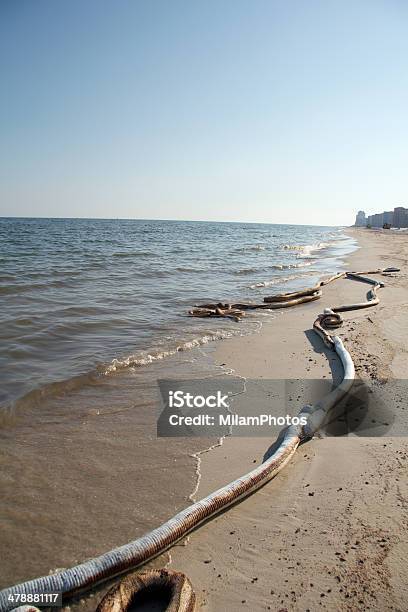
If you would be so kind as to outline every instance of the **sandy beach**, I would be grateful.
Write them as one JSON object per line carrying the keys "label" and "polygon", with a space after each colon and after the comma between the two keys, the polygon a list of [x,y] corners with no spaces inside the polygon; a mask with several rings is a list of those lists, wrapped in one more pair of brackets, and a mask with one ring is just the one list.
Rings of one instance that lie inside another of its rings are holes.
{"label": "sandy beach", "polygon": [[[346,269],[358,271],[390,266],[400,266],[401,273],[384,278],[385,288],[381,290],[379,307],[344,313],[345,322],[339,333],[353,357],[358,377],[386,394],[387,404],[395,415],[395,424],[383,435],[351,435],[344,437],[319,436],[300,447],[294,460],[270,483],[253,495],[193,533],[187,542],[172,549],[170,568],[185,572],[190,578],[197,594],[199,609],[213,611],[258,610],[303,611],[320,609],[335,610],[405,610],[408,597],[408,570],[405,561],[408,550],[408,484],[406,478],[408,443],[404,426],[406,403],[395,390],[395,380],[408,378],[406,329],[408,322],[408,286],[407,281],[408,239],[405,233],[352,229],[347,231],[358,240],[359,248],[346,263]],[[330,379],[338,367],[337,358],[322,347],[310,331],[315,317],[325,307],[364,300],[367,289],[360,283],[342,279],[324,288],[323,299],[278,314],[275,320],[263,326],[260,334],[226,340],[218,345],[215,356],[216,362],[231,368],[241,377],[265,379],[292,378]],[[272,440],[261,438],[227,438],[221,446],[201,455],[199,487],[194,498],[200,498],[260,463]]]}

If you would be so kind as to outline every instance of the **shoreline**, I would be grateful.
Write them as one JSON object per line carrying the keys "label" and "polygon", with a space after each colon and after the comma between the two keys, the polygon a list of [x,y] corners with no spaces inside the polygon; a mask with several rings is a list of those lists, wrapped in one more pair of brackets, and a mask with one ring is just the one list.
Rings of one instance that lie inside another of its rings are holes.
{"label": "shoreline", "polygon": [[[402,610],[407,575],[401,560],[402,552],[408,552],[408,544],[399,547],[396,542],[402,535],[404,520],[401,503],[397,505],[403,483],[398,485],[400,493],[390,483],[393,471],[401,472],[402,465],[391,463],[394,456],[406,462],[408,446],[403,438],[357,437],[317,438],[300,448],[295,458],[278,477],[261,490],[214,520],[189,536],[187,546],[172,548],[170,567],[186,573],[191,579],[199,600],[200,609],[304,610],[318,605],[324,609],[360,609],[362,605],[378,610]],[[326,355],[307,334],[316,315],[327,306],[358,301],[361,296],[361,284],[343,279],[325,287],[321,300],[285,312],[262,326],[261,333],[227,339],[217,345],[214,356],[215,365],[224,365],[245,378],[331,378],[333,367]],[[403,286],[408,252],[403,236],[388,235],[351,228],[344,232],[357,238],[360,247],[349,256],[345,268],[355,270],[396,265],[402,269],[398,277],[385,278],[386,287],[381,292],[379,306],[367,310],[344,313],[345,324],[338,335],[345,337],[359,376],[367,381],[406,376],[403,339],[396,347],[394,319],[408,319],[395,304],[408,301],[408,290]],[[258,465],[272,440],[265,438],[225,438],[223,444],[201,454],[196,500]],[[368,499],[376,506],[378,494],[387,497],[387,507],[396,525],[391,529],[384,529],[384,516],[369,509]],[[366,497],[359,504],[358,493],[362,486]],[[374,356],[371,364],[364,356],[365,350]],[[386,451],[390,445],[393,450],[391,458]]]}
{"label": "shoreline", "polygon": [[[239,343],[240,340],[248,336],[250,337],[262,334],[263,327],[274,322],[276,325],[276,319],[286,313],[285,309],[274,311],[269,311],[272,316],[270,319],[255,319],[249,322],[254,326],[254,329],[247,327],[245,332],[236,334],[215,340],[213,345],[203,346],[199,348],[209,350],[210,357],[216,369],[220,368],[224,372],[226,376],[237,375],[244,380],[247,379],[238,373],[227,363],[222,363],[223,359],[223,353],[221,348],[224,342],[234,339]],[[201,456],[211,452],[218,447],[222,447],[229,438],[229,436],[222,436],[209,446],[199,450],[190,456],[196,461],[196,480],[194,488],[188,496],[188,501],[195,502],[202,496],[198,495],[202,474],[202,461]],[[313,276],[317,282],[331,274],[337,273],[334,269],[330,272],[316,271]],[[303,289],[306,285],[307,276],[303,276],[299,281],[303,281],[296,289],[293,287],[289,289],[291,291]],[[344,256],[344,262],[360,248],[357,241],[350,254]],[[275,285],[280,288],[280,292],[288,291],[284,283]],[[347,235],[347,228],[342,228],[342,234],[353,239],[353,236]],[[333,259],[333,254],[331,254],[329,259]],[[339,258],[339,253],[334,257]],[[168,557],[171,559],[171,552]],[[247,469],[252,469],[252,465]],[[353,247],[348,245],[349,249]],[[340,271],[341,267],[337,270]]]}
{"label": "shoreline", "polygon": [[[202,348],[234,335],[239,336],[252,333],[258,325],[262,325],[261,313],[257,312],[246,318],[240,327],[220,324],[197,319],[190,319],[187,325],[174,326],[174,322],[167,322],[167,327],[158,335],[139,345],[123,347],[119,350],[110,352],[109,346],[103,348],[103,355],[83,364],[83,369],[70,369],[70,362],[65,363],[65,369],[57,376],[36,377],[33,384],[26,387],[20,380],[19,390],[14,389],[17,385],[15,381],[1,398],[0,405],[0,422],[15,412],[30,406],[39,400],[49,400],[61,393],[68,393],[99,382],[103,382],[104,378],[124,372],[130,368],[148,367],[172,360],[180,354]],[[252,276],[250,285],[246,284],[245,276],[239,277],[240,270],[234,269],[234,283],[235,299],[239,301],[263,299],[263,291],[270,286],[287,291],[294,291],[308,282],[305,277],[317,278],[338,268],[337,262],[342,256],[342,243],[337,239],[331,242],[328,237],[324,237],[330,242],[294,246],[286,250],[287,245],[281,244],[278,249],[286,263],[275,263],[267,273],[260,263],[258,282]],[[195,304],[210,298],[204,294],[177,306],[176,311],[179,316],[186,316],[188,311]],[[243,246],[237,250],[246,255],[246,263],[259,265],[257,260],[248,259],[248,252],[266,251],[262,245]],[[288,253],[297,255],[296,263],[286,261],[285,257]],[[224,299],[224,287],[219,287],[215,296]],[[64,353],[53,361],[64,363]],[[261,276],[272,276],[272,280],[260,281]],[[330,250],[322,257],[318,255],[321,249]],[[279,272],[285,272],[288,276],[279,277]],[[35,285],[29,285],[28,290],[35,289]],[[18,337],[14,339],[17,343],[22,339]],[[179,297],[184,292],[180,288]],[[273,258],[279,254],[274,251]],[[354,247],[347,245],[346,250]]]}
{"label": "shoreline", "polygon": [[[69,378],[51,384],[51,390],[44,386],[34,392],[34,396],[9,414],[2,432],[1,460],[4,469],[0,484],[4,499],[2,518],[6,527],[2,535],[2,545],[11,551],[0,573],[1,586],[6,587],[66,567],[71,567],[88,558],[96,556],[143,535],[189,504],[188,499],[194,497],[201,478],[201,461],[209,455],[209,447],[218,446],[218,438],[161,439],[156,436],[156,401],[157,379],[173,376],[195,378],[225,372],[225,368],[214,366],[214,351],[220,343],[211,342],[199,348],[179,352],[141,368],[127,367],[114,372],[112,376]],[[279,249],[290,237],[274,235],[270,251],[258,249],[270,235],[270,227],[260,226],[255,237],[250,238],[242,232],[233,238],[232,247],[245,244],[252,254],[242,253],[242,267],[251,259],[263,278],[264,267],[273,262],[273,276],[277,262],[303,264],[313,260],[296,256],[298,249],[307,251],[327,234],[326,228],[318,228],[309,236],[292,236],[296,249],[281,258]],[[248,330],[229,321],[225,327],[240,338],[249,337],[270,319],[278,318],[274,316],[248,318]],[[316,275],[323,268],[337,265],[340,253],[347,249],[347,240],[316,259]],[[233,290],[239,291],[248,284],[243,276],[241,285],[233,273],[232,261],[230,268]],[[210,326],[215,336],[224,326],[222,321],[212,320]],[[35,557],[24,555],[27,540],[38,553]],[[182,323],[188,306],[176,310]],[[103,508],[97,520],[93,519],[94,509]],[[256,291],[249,296],[259,300],[263,291]],[[229,252],[236,252],[227,241]],[[77,533],[78,539],[72,539],[71,533]],[[129,489],[128,482],[138,485]],[[332,260],[326,265],[326,255]],[[194,325],[191,318],[186,325]]]}

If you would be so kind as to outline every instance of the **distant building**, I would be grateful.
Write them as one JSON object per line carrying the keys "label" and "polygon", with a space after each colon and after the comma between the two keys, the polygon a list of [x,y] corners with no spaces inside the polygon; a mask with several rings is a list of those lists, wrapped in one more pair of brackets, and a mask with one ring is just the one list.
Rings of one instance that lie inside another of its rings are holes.
{"label": "distant building", "polygon": [[408,227],[408,209],[403,207],[395,207],[393,213],[393,226],[397,228],[404,228]]}
{"label": "distant building", "polygon": [[383,228],[384,225],[399,228],[408,228],[408,208],[400,206],[399,207],[395,207],[393,211],[385,211],[381,213],[377,213],[366,217],[364,211],[359,211],[356,216],[355,226],[367,226],[375,228]]}
{"label": "distant building", "polygon": [[384,211],[383,214],[383,224],[388,224],[392,226],[393,224],[394,211]]}
{"label": "distant building", "polygon": [[383,224],[383,213],[378,213],[373,215],[372,214],[371,226],[377,228],[382,228]]}
{"label": "distant building", "polygon": [[360,210],[357,214],[356,216],[355,225],[357,227],[365,227],[367,223],[365,212]]}

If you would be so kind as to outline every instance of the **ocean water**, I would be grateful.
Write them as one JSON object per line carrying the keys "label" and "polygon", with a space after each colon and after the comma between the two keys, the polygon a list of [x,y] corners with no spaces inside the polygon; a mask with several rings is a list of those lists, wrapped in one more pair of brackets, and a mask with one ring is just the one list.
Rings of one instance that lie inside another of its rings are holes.
{"label": "ocean water", "polygon": [[310,284],[324,273],[337,271],[341,265],[341,257],[352,248],[352,240],[343,235],[340,228],[257,224],[123,220],[41,219],[5,219],[0,219],[0,366],[2,372],[0,406],[9,408],[34,392],[42,396],[110,375],[124,368],[143,366],[177,352],[229,335],[246,331],[261,315],[249,314],[248,320],[237,326],[235,322],[189,318],[186,312],[195,304],[208,301],[261,300],[265,295]]}
{"label": "ocean water", "polygon": [[193,305],[208,301],[260,300],[269,294],[313,285],[322,275],[343,269],[343,257],[356,248],[354,241],[343,234],[342,228],[257,224],[115,220],[0,219],[0,482],[0,549],[9,551],[0,568],[0,588],[75,564],[137,538],[187,505],[197,483],[198,455],[218,440],[198,438],[156,438],[157,378],[214,377],[224,373],[211,359],[212,340],[258,331],[262,323],[277,315],[273,312],[249,313],[241,323],[220,319],[196,319],[186,314]]}

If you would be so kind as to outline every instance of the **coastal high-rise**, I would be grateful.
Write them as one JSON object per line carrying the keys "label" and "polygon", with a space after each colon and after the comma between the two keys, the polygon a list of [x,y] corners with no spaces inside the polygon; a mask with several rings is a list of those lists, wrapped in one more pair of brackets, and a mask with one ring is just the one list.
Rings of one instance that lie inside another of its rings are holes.
{"label": "coastal high-rise", "polygon": [[394,211],[384,211],[383,214],[383,224],[388,224],[392,226],[393,224]]}
{"label": "coastal high-rise", "polygon": [[404,228],[408,227],[408,209],[400,206],[394,208],[393,217],[393,226],[399,228]]}
{"label": "coastal high-rise", "polygon": [[[384,226],[399,228],[408,228],[408,208],[400,206],[399,207],[395,207],[393,211],[387,211],[366,216],[363,211],[359,211],[356,217],[355,226],[367,226],[377,228],[381,228]],[[362,222],[363,218],[365,222]]]}
{"label": "coastal high-rise", "polygon": [[365,212],[361,210],[356,214],[355,226],[360,227],[365,227],[367,222]]}

